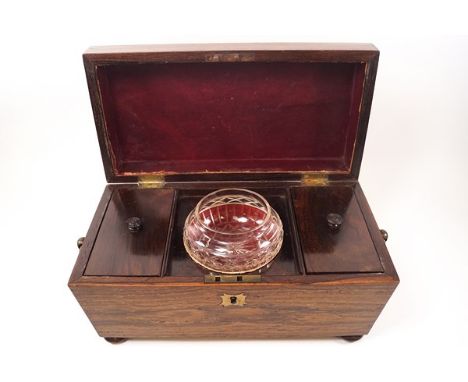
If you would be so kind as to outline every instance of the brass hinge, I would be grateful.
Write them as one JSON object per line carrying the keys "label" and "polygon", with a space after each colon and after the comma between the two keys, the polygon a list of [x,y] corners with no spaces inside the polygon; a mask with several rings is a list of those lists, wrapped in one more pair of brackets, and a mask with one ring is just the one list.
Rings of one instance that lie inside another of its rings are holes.
{"label": "brass hinge", "polygon": [[206,274],[204,278],[205,283],[235,283],[242,282],[240,283],[246,282],[250,283],[255,282],[261,282],[261,275],[259,274],[242,275],[220,274]]}
{"label": "brass hinge", "polygon": [[311,173],[309,174],[304,174],[302,177],[302,184],[308,186],[323,186],[327,185],[329,181],[328,179],[328,175],[320,173]]}
{"label": "brass hinge", "polygon": [[161,188],[163,187],[165,183],[165,179],[163,175],[150,175],[146,176],[142,176],[138,178],[138,186],[141,188]]}

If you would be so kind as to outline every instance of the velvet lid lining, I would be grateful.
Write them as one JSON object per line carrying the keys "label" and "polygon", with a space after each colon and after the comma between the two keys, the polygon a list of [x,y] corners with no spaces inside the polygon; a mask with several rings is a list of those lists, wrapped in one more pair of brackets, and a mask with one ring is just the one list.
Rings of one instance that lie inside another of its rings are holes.
{"label": "velvet lid lining", "polygon": [[115,175],[139,175],[152,173],[259,172],[298,172],[321,171],[333,173],[350,173],[357,134],[366,63],[239,62],[233,63],[219,62],[215,63],[123,63],[102,65],[97,68],[97,78],[104,117],[108,149]]}

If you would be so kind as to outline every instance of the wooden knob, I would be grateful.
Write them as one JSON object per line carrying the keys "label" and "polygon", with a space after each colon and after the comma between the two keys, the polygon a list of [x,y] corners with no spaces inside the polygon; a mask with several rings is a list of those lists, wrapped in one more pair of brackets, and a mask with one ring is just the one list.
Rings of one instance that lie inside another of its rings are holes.
{"label": "wooden knob", "polygon": [[128,230],[133,233],[141,231],[143,228],[143,222],[141,218],[139,217],[130,217],[127,221]]}
{"label": "wooden knob", "polygon": [[336,213],[329,213],[327,216],[327,223],[329,228],[333,231],[337,231],[341,228],[343,221],[343,219],[341,215]]}

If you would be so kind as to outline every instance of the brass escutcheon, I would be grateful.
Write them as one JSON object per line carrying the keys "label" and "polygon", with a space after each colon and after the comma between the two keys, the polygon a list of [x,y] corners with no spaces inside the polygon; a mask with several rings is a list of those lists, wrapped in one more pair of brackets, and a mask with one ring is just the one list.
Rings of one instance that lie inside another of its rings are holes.
{"label": "brass escutcheon", "polygon": [[242,293],[240,294],[234,295],[224,294],[220,296],[222,301],[221,305],[225,307],[232,306],[242,306],[246,304],[246,296]]}

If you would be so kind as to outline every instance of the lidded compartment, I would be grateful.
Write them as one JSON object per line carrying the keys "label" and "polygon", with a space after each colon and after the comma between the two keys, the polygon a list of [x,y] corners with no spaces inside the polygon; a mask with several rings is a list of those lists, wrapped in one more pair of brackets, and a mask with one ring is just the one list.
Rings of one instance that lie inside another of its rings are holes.
{"label": "lidded compartment", "polygon": [[[320,199],[315,192],[303,192],[288,187],[306,179],[319,179],[325,182],[357,180],[363,151],[379,53],[373,46],[364,44],[344,45],[328,44],[234,45],[178,46],[125,47],[116,52],[106,48],[92,48],[83,55],[107,181],[114,183],[131,183],[157,180],[167,182],[174,193],[161,198],[154,196],[144,202],[165,214],[158,240],[165,236],[166,241],[140,257],[141,249],[137,245],[127,249],[136,263],[129,266],[127,262],[128,254],[122,254],[124,265],[115,275],[170,276],[191,276],[201,274],[188,260],[183,244],[181,227],[187,215],[200,199],[214,189],[201,187],[188,191],[186,184],[207,181],[229,182],[237,181],[236,187],[248,188],[261,193],[269,202],[273,200],[285,226],[285,242],[271,269],[272,274],[324,273],[333,272],[335,255],[344,249],[332,241],[325,251],[310,245],[310,227],[303,224],[308,215],[315,213],[311,201]],[[363,241],[369,252],[350,257],[336,268],[336,272],[380,272],[379,259],[369,234],[352,235],[353,228],[346,229],[335,235],[334,240],[341,235]],[[350,196],[345,218],[356,219],[360,228],[367,228],[360,208]],[[241,184],[250,181],[277,181],[274,191],[266,187],[257,189],[259,183]],[[96,268],[93,274],[103,273],[100,262],[92,257],[88,265]],[[371,258],[371,266],[363,269],[360,264]],[[129,235],[130,241],[137,240],[135,235]],[[113,200],[121,193],[114,191]],[[130,217],[120,215],[124,221]]]}
{"label": "lidded compartment", "polygon": [[[353,273],[377,273],[384,272],[356,194],[354,186],[337,185],[326,187],[297,187],[292,190],[292,196],[297,224],[297,228],[300,239],[306,274]],[[340,218],[339,227],[335,228],[329,224],[330,214],[337,214]]]}
{"label": "lidded compartment", "polygon": [[[142,189],[125,187],[114,189],[101,223],[98,235],[93,246],[93,251],[85,269],[85,276],[161,276],[163,269],[164,256],[166,252],[167,240],[170,235],[172,227],[172,213],[175,191],[171,189]],[[137,228],[132,219],[139,219]]]}

